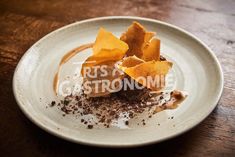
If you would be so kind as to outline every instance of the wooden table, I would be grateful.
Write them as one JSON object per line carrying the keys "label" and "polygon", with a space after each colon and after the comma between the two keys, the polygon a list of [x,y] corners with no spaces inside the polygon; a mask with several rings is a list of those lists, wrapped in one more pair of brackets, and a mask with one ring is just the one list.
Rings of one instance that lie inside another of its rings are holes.
{"label": "wooden table", "polygon": [[[108,156],[135,156],[142,155],[151,156],[191,156],[204,156],[235,156],[235,0],[199,0],[195,1],[185,0],[137,0],[133,1],[109,0],[104,1],[98,0],[56,0],[46,1],[36,0],[32,1],[14,0],[1,0],[0,5],[0,106],[0,150],[1,156],[35,156],[85,156],[97,155]],[[21,57],[30,46],[46,34],[60,27],[77,21],[94,17],[105,16],[110,16],[112,15],[127,15],[147,17],[164,21],[181,27],[194,34],[205,42],[215,53],[223,67],[225,81],[223,95],[217,107],[210,116],[199,125],[190,131],[176,138],[157,144],[143,147],[128,149],[109,149],[90,147],[71,143],[57,138],[40,129],[28,120],[23,114],[17,105],[12,92],[12,79],[14,70]]]}

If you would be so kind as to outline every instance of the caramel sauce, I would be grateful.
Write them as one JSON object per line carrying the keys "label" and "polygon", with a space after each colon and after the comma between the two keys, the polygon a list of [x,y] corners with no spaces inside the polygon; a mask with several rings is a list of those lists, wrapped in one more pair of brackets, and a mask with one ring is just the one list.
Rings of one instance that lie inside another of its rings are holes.
{"label": "caramel sauce", "polygon": [[57,90],[59,79],[59,73],[63,64],[64,64],[77,54],[80,52],[92,47],[94,43],[87,43],[89,44],[85,44],[73,49],[73,50],[70,51],[63,56],[59,64],[58,70],[55,75],[54,77],[53,84],[53,89],[57,96]]}
{"label": "caramel sauce", "polygon": [[173,109],[177,108],[180,103],[185,100],[188,95],[187,93],[176,90],[173,90],[170,95],[170,99],[165,101],[166,102],[158,106],[157,105],[155,111],[156,113],[158,112],[169,109]]}

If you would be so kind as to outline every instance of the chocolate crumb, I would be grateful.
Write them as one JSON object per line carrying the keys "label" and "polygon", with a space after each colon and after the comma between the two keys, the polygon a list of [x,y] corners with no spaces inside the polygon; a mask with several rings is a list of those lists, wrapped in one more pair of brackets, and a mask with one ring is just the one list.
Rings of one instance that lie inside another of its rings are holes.
{"label": "chocolate crumb", "polygon": [[131,118],[135,117],[134,116],[132,112],[129,114],[130,119]]}
{"label": "chocolate crumb", "polygon": [[160,56],[160,61],[165,61],[167,59],[161,55]]}
{"label": "chocolate crumb", "polygon": [[110,115],[114,115],[115,113],[115,111],[112,111],[111,110]]}
{"label": "chocolate crumb", "polygon": [[235,41],[229,40],[225,43],[228,45],[235,43]]}
{"label": "chocolate crumb", "polygon": [[63,103],[65,106],[69,104],[70,101],[66,100],[64,100]]}
{"label": "chocolate crumb", "polygon": [[[146,113],[146,117],[140,121],[137,125],[142,125],[140,124],[146,125],[145,119],[151,118],[156,112],[152,112],[154,108],[158,105],[158,102],[152,102],[157,101],[164,104],[158,107],[162,110],[163,109],[167,109],[167,101],[164,101],[164,92],[160,92],[160,94],[149,94],[149,91],[145,89],[145,90],[138,92],[143,94],[147,93],[147,96],[144,96],[144,99],[139,100],[135,100],[129,101],[131,100],[124,99],[122,94],[113,93],[106,97],[88,97],[82,91],[76,95],[71,95],[67,96],[57,104],[58,108],[63,112],[63,117],[67,114],[74,114],[78,118],[84,118],[82,116],[90,114],[94,116],[97,120],[94,125],[103,125],[104,127],[108,127],[112,124],[113,120],[117,120],[121,117],[128,118],[128,120],[124,120],[125,125],[129,125],[129,118],[132,119],[136,117],[142,113]],[[92,120],[88,119],[88,120],[81,119],[81,123],[85,124],[87,126],[91,124]],[[57,103],[53,100],[49,106],[53,106]],[[126,92],[124,96],[128,96],[131,93]],[[169,117],[168,119],[173,119],[173,117]],[[171,97],[175,96],[174,92]],[[160,102],[159,99],[163,99]],[[126,113],[123,116],[122,113]]]}
{"label": "chocolate crumb", "polygon": [[54,102],[53,100],[50,105],[52,107],[56,104],[55,100]]}
{"label": "chocolate crumb", "polygon": [[88,125],[87,127],[88,129],[92,129],[93,127],[93,125]]}

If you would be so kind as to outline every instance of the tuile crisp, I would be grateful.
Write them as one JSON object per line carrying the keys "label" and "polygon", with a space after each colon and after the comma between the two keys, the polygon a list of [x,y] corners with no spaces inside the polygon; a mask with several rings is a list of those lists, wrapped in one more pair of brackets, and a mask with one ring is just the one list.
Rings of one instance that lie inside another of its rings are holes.
{"label": "tuile crisp", "polygon": [[128,75],[133,79],[144,86],[153,90],[160,90],[162,87],[159,86],[159,84],[150,84],[146,82],[143,82],[143,80],[139,78],[145,78],[146,81],[148,77],[152,79],[153,79],[157,76],[159,76],[160,82],[161,84],[163,81],[163,87],[165,84],[165,76],[168,72],[172,66],[172,63],[167,61],[149,61],[147,62],[141,63],[136,65],[132,67],[126,67],[120,66],[121,69]]}
{"label": "tuile crisp", "polygon": [[[106,31],[104,28],[100,28],[94,45],[93,48],[93,54],[99,54],[103,50],[107,50],[112,51],[116,49],[120,51],[117,52],[121,54],[123,57],[128,49],[128,45],[127,44],[116,37],[110,32]],[[113,51],[112,53],[114,53]]]}
{"label": "tuile crisp", "polygon": [[128,49],[128,45],[127,44],[116,37],[110,32],[109,32],[102,28],[100,28],[95,42],[93,46],[93,55],[92,55],[86,59],[87,60],[83,63],[81,72],[83,76],[83,71],[84,67],[91,67],[97,65],[105,65],[106,61],[107,62],[113,61],[114,62],[122,59]]}
{"label": "tuile crisp", "polygon": [[142,59],[146,61],[157,60],[159,60],[160,56],[160,40],[153,38],[155,34],[154,32],[147,32],[143,26],[137,22],[133,22],[131,26],[128,28],[127,32],[123,33],[121,37],[119,38],[128,44],[129,48],[126,54],[126,56],[131,56],[135,55],[137,57]]}
{"label": "tuile crisp", "polygon": [[151,89],[154,90],[160,90],[160,88],[155,85],[156,86],[152,85],[151,86],[146,84],[140,80],[138,80],[139,77],[143,77],[147,79],[147,77],[151,77],[153,79],[157,76],[159,76],[161,83],[162,81],[164,86],[165,84],[165,76],[168,72],[171,67],[172,67],[172,63],[167,61],[160,61],[160,40],[155,38],[153,38],[155,34],[154,32],[147,32],[143,26],[137,22],[133,22],[131,26],[128,28],[127,32],[123,33],[120,39],[124,41],[128,44],[129,48],[126,55],[128,57],[123,59],[122,64],[118,67],[122,70],[133,79],[146,87]]}
{"label": "tuile crisp", "polygon": [[127,57],[122,60],[121,67],[123,67],[127,68],[132,67],[145,62],[145,61],[135,56],[131,56]]}
{"label": "tuile crisp", "polygon": [[[96,40],[93,46],[93,54],[89,57],[86,60],[83,64],[82,67],[81,73],[84,78],[84,82],[89,81],[101,81],[105,79],[112,81],[117,78],[121,77],[119,72],[114,74],[113,75],[112,70],[116,68],[115,63],[123,58],[125,54],[128,49],[128,45],[127,44],[116,37],[111,33],[102,28],[101,28],[98,33]],[[87,96],[93,97],[104,96],[110,94],[110,91],[104,90],[106,91],[102,91],[102,84],[99,84],[98,87],[92,86],[93,85],[90,86],[92,90],[90,94]],[[108,72],[107,76],[101,76],[100,74],[102,73],[101,66],[105,66],[108,70]],[[85,70],[86,68],[90,68],[89,74],[93,74],[97,73],[95,78],[91,77],[92,76],[87,75]],[[94,66],[99,66],[99,68],[94,70]],[[121,85],[117,85],[117,86],[116,89],[117,88]],[[115,93],[115,88],[114,90]]]}
{"label": "tuile crisp", "polygon": [[160,41],[159,39],[155,39],[155,38],[151,40],[149,44],[147,44],[143,50],[143,56],[141,58],[146,61],[150,61],[154,60],[159,61],[160,59]]}
{"label": "tuile crisp", "polygon": [[132,56],[134,55],[138,57],[139,58],[141,58],[143,54],[142,48],[143,48],[146,42],[154,36],[154,33],[151,32],[147,33],[144,28],[143,26],[136,22],[133,22],[131,26],[128,28],[127,32],[123,33],[120,39],[128,44],[129,48],[126,54],[126,56]]}

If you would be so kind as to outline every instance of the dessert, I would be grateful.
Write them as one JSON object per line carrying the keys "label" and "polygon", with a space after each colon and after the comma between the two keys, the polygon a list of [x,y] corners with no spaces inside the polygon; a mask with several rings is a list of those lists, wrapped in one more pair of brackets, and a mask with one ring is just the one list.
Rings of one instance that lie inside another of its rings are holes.
{"label": "dessert", "polygon": [[[92,129],[96,125],[102,124],[106,127],[115,126],[119,125],[121,122],[127,126],[129,125],[129,120],[137,117],[142,114],[147,115],[148,119],[158,112],[168,109],[175,109],[187,96],[185,93],[178,90],[164,91],[166,84],[166,76],[174,64],[160,54],[160,40],[154,37],[156,33],[152,32],[148,32],[142,25],[137,22],[133,22],[126,32],[122,34],[120,38],[117,37],[103,28],[100,28],[98,34],[94,43],[83,45],[71,51],[63,57],[59,65],[59,69],[55,77],[53,86],[56,94],[59,94],[57,90],[59,82],[58,78],[59,78],[60,67],[78,53],[88,48],[92,48],[92,55],[88,57],[82,65],[81,72],[82,82],[81,89],[78,93],[69,95],[56,105],[66,114],[76,114],[80,118],[82,123],[86,124],[88,129]],[[86,115],[90,115],[88,119]]]}

